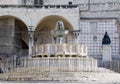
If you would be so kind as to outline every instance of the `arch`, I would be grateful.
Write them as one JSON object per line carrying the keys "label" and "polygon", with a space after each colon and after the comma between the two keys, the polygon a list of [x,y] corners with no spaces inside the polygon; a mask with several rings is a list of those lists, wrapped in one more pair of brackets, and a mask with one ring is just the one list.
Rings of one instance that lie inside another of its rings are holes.
{"label": "arch", "polygon": [[[40,23],[36,26],[35,31],[35,39],[37,39],[39,37],[39,39],[43,40],[41,39],[43,39],[44,42],[47,37],[48,38],[52,38],[51,37],[50,31],[55,28],[57,20],[58,21],[62,21],[64,24],[65,29],[70,30],[68,31],[72,31],[73,30],[73,26],[71,24],[67,19],[62,16],[56,15],[50,15],[45,17],[39,22]],[[42,32],[41,36],[42,35],[44,36],[41,38],[38,36],[40,35],[40,32]],[[49,43],[51,43],[50,40],[51,39],[47,40],[46,41]],[[46,43],[47,42],[45,42],[45,43]]]}
{"label": "arch", "polygon": [[[21,25],[21,29],[24,30],[20,32],[23,33],[25,33],[23,32],[28,33],[28,29],[26,23],[25,25],[24,21],[19,18],[15,16],[9,15],[3,15],[1,17],[0,15],[0,19],[4,18],[2,19],[7,18],[11,18],[15,19],[16,23],[17,21],[16,25],[19,24]],[[25,39],[24,41],[26,42]],[[18,31],[17,33],[19,33]],[[23,27],[24,26],[26,27]]]}
{"label": "arch", "polygon": [[[48,26],[46,27],[54,28],[57,21],[59,20],[63,21],[64,25],[65,25],[66,29],[72,30],[73,28],[73,27],[69,21],[65,18],[63,16],[55,15],[51,15],[47,16],[43,18],[42,19],[37,25],[36,28],[36,30],[40,28],[37,27],[42,26],[41,27],[46,25],[44,24],[49,24],[45,26]],[[43,25],[41,25],[41,24],[42,24]],[[51,25],[50,26],[50,24],[51,24]]]}
{"label": "arch", "polygon": [[[16,16],[10,15],[4,15],[0,16],[0,18],[13,18],[20,21],[27,27],[27,24],[20,18]],[[28,28],[27,29],[28,31]]]}
{"label": "arch", "polygon": [[[64,24],[65,25],[65,29],[71,30],[70,31],[73,30],[73,27],[70,22],[65,18],[63,16],[59,16],[59,15],[50,15],[45,17],[38,23],[38,25],[36,26],[36,28],[35,28],[35,32],[40,31],[40,30],[51,30],[55,28],[56,23],[59,20],[63,21]],[[35,33],[36,34],[36,33]]]}
{"label": "arch", "polygon": [[[7,31],[7,33],[2,35],[4,36],[2,37],[7,36],[11,36],[12,39],[14,39],[14,40],[10,40],[10,42],[14,42],[9,44],[16,46],[17,45],[20,47],[18,48],[22,50],[23,48],[24,50],[23,46],[24,48],[23,44],[23,42],[25,46],[28,46],[28,40],[29,42],[28,37],[28,29],[26,24],[19,18],[14,16],[8,15],[2,15],[4,16],[0,16],[0,28],[2,31],[1,32]],[[15,53],[14,48],[12,51],[12,48],[10,52],[9,50],[9,53]],[[8,38],[6,37],[5,37],[6,39]],[[5,52],[5,53],[9,54],[6,52]]]}

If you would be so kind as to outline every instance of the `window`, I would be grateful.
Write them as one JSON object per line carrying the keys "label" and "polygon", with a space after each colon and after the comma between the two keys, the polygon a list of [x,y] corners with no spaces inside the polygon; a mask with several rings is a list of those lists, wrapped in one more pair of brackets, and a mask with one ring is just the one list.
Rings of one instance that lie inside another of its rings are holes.
{"label": "window", "polygon": [[93,34],[97,32],[97,22],[90,22],[90,30],[92,34],[93,32]]}
{"label": "window", "polygon": [[43,0],[34,0],[34,5],[43,5]]}
{"label": "window", "polygon": [[68,2],[69,5],[72,5],[72,2]]}

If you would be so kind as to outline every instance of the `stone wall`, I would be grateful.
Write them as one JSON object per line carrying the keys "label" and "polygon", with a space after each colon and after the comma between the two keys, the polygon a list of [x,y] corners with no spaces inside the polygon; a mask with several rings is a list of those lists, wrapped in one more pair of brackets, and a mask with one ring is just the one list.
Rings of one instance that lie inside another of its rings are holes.
{"label": "stone wall", "polygon": [[[68,2],[72,2],[72,4],[84,4],[95,3],[99,3],[97,4],[102,3],[115,3],[120,2],[120,1],[116,0],[43,0],[44,5],[65,5],[66,3],[66,5],[70,3]],[[19,4],[20,5],[26,3],[24,4],[30,5],[34,4],[34,0],[0,0],[0,4],[7,4],[5,5],[9,4],[8,5],[14,4],[12,5]]]}
{"label": "stone wall", "polygon": [[90,0],[91,3],[109,3],[116,2],[120,2],[119,0]]}
{"label": "stone wall", "polygon": [[0,5],[26,5],[24,4],[29,5],[30,5],[34,4],[34,0],[0,0]]}
{"label": "stone wall", "polygon": [[78,40],[79,44],[83,44],[87,46],[88,50],[88,55],[94,56],[98,58],[102,56],[102,39],[105,33],[105,31],[107,31],[109,36],[110,36],[111,42],[111,44],[110,44],[112,48],[112,54],[113,56],[117,56],[120,57],[118,56],[119,52],[119,33],[116,31],[118,30],[117,27],[117,20],[115,19],[81,19],[80,23],[80,27],[81,31],[78,37]]}
{"label": "stone wall", "polygon": [[16,0],[0,0],[0,4],[2,5],[3,4],[9,5],[14,4],[12,5],[17,4],[18,4],[18,1]]}
{"label": "stone wall", "polygon": [[47,5],[58,5],[69,4],[69,2],[73,2],[73,0],[45,0],[44,4]]}
{"label": "stone wall", "polygon": [[44,4],[49,5],[56,5],[60,4],[58,5],[69,4],[67,3],[72,2],[74,4],[88,4],[89,2],[92,3],[113,3],[120,2],[120,1],[116,0],[64,0],[66,1],[62,0],[45,0],[44,3]]}
{"label": "stone wall", "polygon": [[4,19],[0,19],[0,53],[3,54],[9,54],[13,52],[14,48],[14,19],[12,19],[8,18],[10,19],[6,18]]}

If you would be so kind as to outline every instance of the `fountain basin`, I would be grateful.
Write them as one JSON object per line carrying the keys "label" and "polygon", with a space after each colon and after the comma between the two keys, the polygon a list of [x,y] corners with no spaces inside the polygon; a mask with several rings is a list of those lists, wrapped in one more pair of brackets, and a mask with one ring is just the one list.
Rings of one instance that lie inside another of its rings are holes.
{"label": "fountain basin", "polygon": [[82,57],[80,56],[85,57],[87,56],[87,47],[83,45],[79,44],[67,44],[63,43],[65,44],[43,44],[39,45],[36,49],[36,53],[32,56],[34,57],[38,56],[36,57],[59,57],[57,56],[65,57],[63,56],[68,57],[66,56],[71,57],[80,57],[78,56]]}

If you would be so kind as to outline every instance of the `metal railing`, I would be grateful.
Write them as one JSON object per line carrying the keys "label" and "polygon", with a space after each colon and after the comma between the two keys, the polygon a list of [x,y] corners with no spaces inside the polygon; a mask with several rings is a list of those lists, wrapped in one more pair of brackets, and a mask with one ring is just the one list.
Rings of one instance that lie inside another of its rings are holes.
{"label": "metal railing", "polygon": [[118,60],[108,61],[104,61],[100,60],[99,62],[98,60],[98,67],[100,67],[111,70],[115,72],[116,72],[120,73],[120,61]]}
{"label": "metal railing", "polygon": [[[42,81],[78,81],[90,81],[97,80],[102,81],[113,80],[115,81],[120,79],[119,76],[120,76],[118,73],[116,74],[115,72],[120,72],[120,61],[110,62],[101,62],[95,59],[90,58],[86,58],[70,57],[53,57],[47,58],[49,57],[45,57],[41,58],[29,58],[31,59],[25,58],[21,58],[15,61],[7,61],[6,63],[2,62],[0,64],[1,65],[0,72],[0,80],[7,81]],[[2,71],[5,70],[7,71]],[[114,79],[111,79],[112,78]]]}
{"label": "metal railing", "polygon": [[101,60],[99,61],[95,59],[90,58],[74,57],[50,57],[34,58],[29,58],[31,59],[25,58],[27,59],[20,57],[22,58],[18,58],[11,61],[3,62],[0,63],[1,67],[1,70],[4,72],[9,72],[11,70],[18,69],[22,68],[20,69],[26,70],[28,68],[31,70],[36,69],[38,70],[52,72],[50,71],[63,72],[98,72],[99,73],[104,72],[102,73],[107,72],[119,72],[120,74],[120,61],[114,61],[106,62]]}

